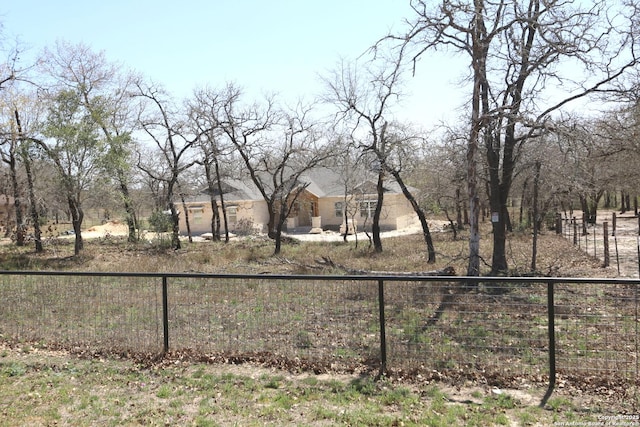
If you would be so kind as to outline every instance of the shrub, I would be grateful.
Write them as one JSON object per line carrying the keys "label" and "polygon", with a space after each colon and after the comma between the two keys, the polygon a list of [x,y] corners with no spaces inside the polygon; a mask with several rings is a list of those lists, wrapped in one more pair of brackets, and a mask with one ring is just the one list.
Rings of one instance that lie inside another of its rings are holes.
{"label": "shrub", "polygon": [[161,233],[170,231],[172,227],[172,221],[171,214],[169,213],[158,210],[155,210],[148,219],[151,230],[157,233]]}
{"label": "shrub", "polygon": [[248,236],[257,234],[254,225],[253,221],[250,219],[240,219],[237,223],[234,231],[236,235],[241,236]]}

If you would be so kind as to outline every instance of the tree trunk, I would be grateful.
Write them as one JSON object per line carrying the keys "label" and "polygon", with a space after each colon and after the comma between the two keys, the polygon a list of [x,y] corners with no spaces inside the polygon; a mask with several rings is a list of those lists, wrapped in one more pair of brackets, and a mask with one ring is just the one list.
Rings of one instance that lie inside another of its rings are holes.
{"label": "tree trunk", "polygon": [[[509,143],[505,141],[504,146],[504,151],[501,161],[498,148],[500,145],[499,136],[494,136],[494,132],[488,132],[486,138],[487,160],[489,172],[489,196],[493,241],[493,245],[491,269],[491,274],[494,275],[504,274],[508,269],[506,254],[506,246],[507,220],[508,212],[506,203],[510,185],[509,177],[507,177],[508,172],[513,166],[513,159],[508,153],[507,147]],[[502,180],[499,172],[502,163]]]}
{"label": "tree trunk", "polygon": [[220,232],[220,222],[218,210],[218,205],[214,194],[210,192],[210,205],[212,212],[211,223],[212,241],[221,241]]}
{"label": "tree trunk", "polygon": [[33,176],[31,166],[31,161],[26,152],[22,157],[26,175],[27,181],[30,205],[30,211],[34,229],[34,233],[35,249],[36,253],[40,253],[44,251],[41,236],[40,221],[35,194]]}
{"label": "tree trunk", "polygon": [[34,183],[31,165],[31,160],[29,156],[28,148],[26,145],[26,141],[23,137],[23,131],[17,107],[14,111],[15,120],[20,140],[20,153],[26,174],[31,214],[34,230],[35,252],[39,253],[43,252],[41,236],[40,221],[37,206],[37,201],[35,196]]}
{"label": "tree trunk", "polygon": [[[456,218],[456,226],[457,230],[462,230],[463,228],[463,216],[462,218],[463,212],[462,214],[461,191],[459,187],[455,190],[456,196],[455,200]],[[454,240],[456,237],[456,232],[454,229]],[[453,223],[452,226],[453,228]]]}
{"label": "tree trunk", "polygon": [[630,195],[630,193],[626,193],[625,197],[626,201],[626,203],[627,211],[631,210]]}
{"label": "tree trunk", "polygon": [[25,238],[25,229],[22,205],[22,199],[19,188],[17,176],[15,152],[16,141],[12,141],[12,146],[10,150],[10,156],[7,162],[9,164],[10,172],[10,176],[14,198],[15,217],[16,227],[16,246],[24,246]]}
{"label": "tree trunk", "polygon": [[445,207],[443,210],[445,216],[449,222],[451,228],[453,233],[453,240],[457,240],[457,232],[458,234],[457,226],[454,222],[452,218],[450,217],[449,212]]}
{"label": "tree trunk", "polygon": [[118,170],[117,175],[118,175],[119,187],[126,214],[126,221],[128,228],[128,242],[133,243],[138,240],[136,230],[137,232],[137,219],[135,210],[132,199],[131,199],[129,190],[124,174],[121,170]]}
{"label": "tree trunk", "polygon": [[343,235],[343,242],[347,243],[347,239],[349,232],[349,227],[347,203],[347,189],[345,184],[345,195],[343,201],[344,205],[343,206],[343,219],[345,223],[345,231]]}
{"label": "tree trunk", "polygon": [[275,236],[274,234],[275,244],[274,255],[279,255],[281,251],[282,237],[282,230],[284,222],[287,219],[283,219],[284,214],[283,216],[282,214],[276,224]]}
{"label": "tree trunk", "polygon": [[179,237],[179,215],[173,202],[174,201],[169,201],[170,210],[171,214],[172,222],[172,247],[176,250],[181,249],[181,243]]}
{"label": "tree trunk", "polygon": [[478,189],[478,181],[476,160],[480,137],[484,124],[484,120],[481,116],[481,106],[488,111],[488,101],[486,71],[487,47],[484,39],[486,31],[483,20],[483,2],[476,2],[474,20],[472,24],[471,41],[472,48],[471,57],[473,76],[473,88],[471,102],[471,122],[469,139],[467,143],[466,163],[467,169],[467,184],[469,207],[469,226],[470,230],[469,243],[469,260],[467,270],[467,276],[480,276],[480,239],[479,226],[480,204]]}
{"label": "tree trunk", "polygon": [[535,272],[537,267],[536,263],[537,257],[537,244],[539,228],[539,224],[538,217],[539,213],[538,206],[538,200],[539,182],[541,165],[540,161],[536,161],[535,166],[535,170],[533,194],[533,234],[532,253],[531,272]]}
{"label": "tree trunk", "polygon": [[374,248],[374,252],[381,253],[383,249],[382,245],[380,223],[380,221],[384,196],[384,171],[382,165],[380,165],[380,170],[378,174],[378,179],[376,188],[377,194],[377,203],[374,212],[372,227],[373,240]]}
{"label": "tree trunk", "polygon": [[512,220],[511,222],[511,220],[509,211],[505,203],[504,212],[504,217],[506,230],[509,232],[513,232]]}
{"label": "tree trunk", "polygon": [[522,189],[520,205],[519,210],[519,222],[521,226],[524,224],[523,212],[526,202],[526,195],[528,184],[528,178],[525,178]]}
{"label": "tree trunk", "polygon": [[[214,161],[216,180],[217,181],[220,198],[220,203],[225,231],[225,242],[229,243],[229,230],[227,216],[225,201],[223,191],[222,182],[219,165],[218,158],[214,156]],[[216,224],[216,234],[220,240],[220,215],[217,215]]]}
{"label": "tree trunk", "polygon": [[588,202],[586,197],[581,195],[579,198],[580,200],[581,208],[583,213],[582,218],[582,235],[586,235],[587,233],[587,226],[588,218],[590,217],[589,206]]}
{"label": "tree trunk", "polygon": [[[598,206],[601,198],[603,194],[603,191],[598,191],[596,195],[593,198],[591,202],[589,223],[595,225],[597,221],[597,216]],[[629,203],[629,199],[627,199],[627,203]]]}
{"label": "tree trunk", "polygon": [[[215,199],[214,182],[211,172],[211,165],[207,158],[205,158],[204,163],[205,175],[207,183],[208,190],[211,209],[212,213],[210,227],[211,225],[212,241],[220,241],[219,226],[219,219],[217,203]],[[218,224],[218,227],[215,226]]]}
{"label": "tree trunk", "polygon": [[81,229],[84,215],[83,211],[79,203],[72,197],[68,195],[68,204],[70,211],[73,229],[75,234],[74,253],[76,256],[80,254],[84,247]]}
{"label": "tree trunk", "polygon": [[190,219],[189,212],[186,205],[186,201],[184,195],[181,191],[180,196],[183,210],[185,218],[185,222],[187,231],[188,240],[191,244],[193,242],[191,229],[190,224]]}
{"label": "tree trunk", "polygon": [[390,170],[396,181],[399,185],[404,195],[410,203],[418,217],[422,226],[423,236],[427,247],[428,255],[428,263],[436,263],[436,254],[426,217],[423,211],[405,184],[398,172]]}
{"label": "tree trunk", "polygon": [[276,239],[277,235],[275,230],[276,224],[276,214],[273,201],[267,202],[268,217],[269,217],[267,225],[267,234],[270,239]]}

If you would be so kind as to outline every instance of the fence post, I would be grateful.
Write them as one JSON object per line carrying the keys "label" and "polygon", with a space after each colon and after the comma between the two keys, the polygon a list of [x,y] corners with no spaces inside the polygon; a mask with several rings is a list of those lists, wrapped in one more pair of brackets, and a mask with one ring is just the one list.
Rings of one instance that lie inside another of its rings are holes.
{"label": "fence post", "polygon": [[603,235],[604,257],[604,262],[603,267],[608,267],[610,264],[609,238],[608,233],[608,222],[606,221],[604,222],[603,223]]}
{"label": "fence post", "polygon": [[169,350],[169,336],[168,301],[168,279],[166,275],[162,275],[162,299],[163,321],[163,336],[164,340],[163,347],[163,354],[166,354]]}
{"label": "fence post", "polygon": [[573,242],[574,246],[576,246],[578,245],[577,230],[577,222],[575,216],[574,216],[572,220],[573,222],[573,231],[574,229]]}
{"label": "fence post", "polygon": [[378,295],[379,311],[380,333],[380,352],[381,360],[380,371],[378,375],[378,379],[386,373],[387,361],[386,329],[385,310],[384,282],[381,278],[378,282]]}
{"label": "fence post", "polygon": [[612,235],[614,240],[616,259],[618,276],[620,273],[620,266],[619,253],[617,240],[616,229],[616,219],[617,217],[615,212],[613,212],[612,221],[613,221],[612,228]]}
{"label": "fence post", "polygon": [[556,378],[556,370],[555,325],[555,313],[554,290],[554,282],[550,280],[547,284],[548,316],[548,330],[549,352],[549,383],[548,388],[539,406],[544,407],[554,390]]}
{"label": "fence post", "polygon": [[597,224],[594,223],[593,232],[593,238],[594,254],[594,258],[597,258]]}

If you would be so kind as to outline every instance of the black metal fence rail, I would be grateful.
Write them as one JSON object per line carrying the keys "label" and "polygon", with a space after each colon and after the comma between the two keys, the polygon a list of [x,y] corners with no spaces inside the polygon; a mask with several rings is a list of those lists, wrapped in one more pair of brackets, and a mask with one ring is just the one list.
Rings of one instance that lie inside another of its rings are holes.
{"label": "black metal fence rail", "polygon": [[595,379],[608,384],[622,384],[628,391],[633,409],[639,406],[639,279],[534,278],[350,276],[262,275],[0,271],[0,336],[6,340],[37,342],[105,351],[162,354],[171,351],[189,351],[196,354],[230,356],[254,355],[340,369],[368,366],[373,369],[421,373],[446,378],[481,378],[517,382],[547,380],[549,385],[542,404],[550,397],[558,374],[575,381]]}

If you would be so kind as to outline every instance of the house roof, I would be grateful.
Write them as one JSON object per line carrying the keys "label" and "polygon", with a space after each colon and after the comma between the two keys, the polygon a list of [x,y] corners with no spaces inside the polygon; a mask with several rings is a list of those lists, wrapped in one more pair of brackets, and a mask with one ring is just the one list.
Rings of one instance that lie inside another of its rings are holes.
{"label": "house roof", "polygon": [[[344,180],[338,172],[329,168],[323,167],[319,167],[304,173],[300,176],[298,181],[307,185],[306,190],[319,198],[334,197],[343,197],[345,194],[345,187]],[[229,202],[236,201],[262,201],[263,197],[251,179],[247,177],[244,179],[234,179],[228,178],[224,179],[223,189],[225,201]],[[364,179],[355,186],[358,193],[367,194],[376,194],[376,181],[371,179]],[[400,187],[396,181],[390,176],[385,182],[384,187],[386,193],[397,194],[402,192]],[[208,193],[208,189],[203,189],[199,194],[188,199],[188,202],[208,202],[210,198]],[[410,191],[415,189],[410,187]]]}
{"label": "house roof", "polygon": [[324,167],[322,168],[317,168],[304,174],[300,177],[300,181],[308,183],[306,190],[320,198],[325,197],[329,197],[344,196],[344,185],[343,180],[340,175],[333,170]]}

